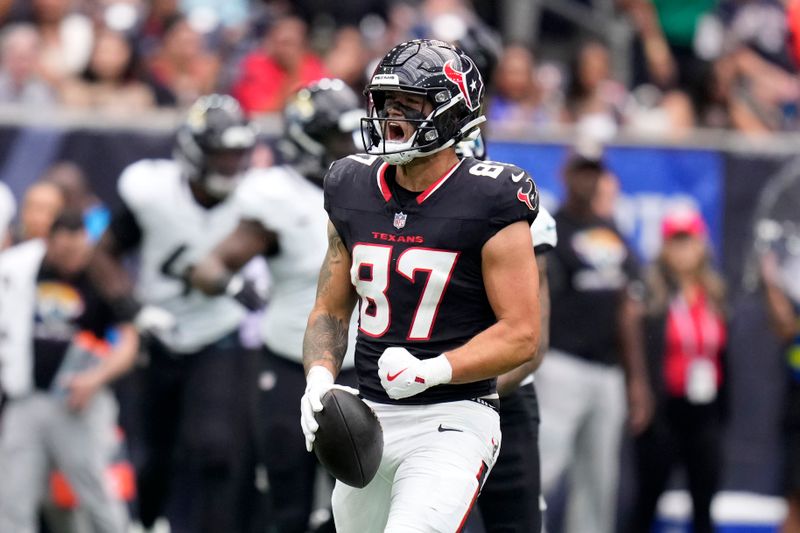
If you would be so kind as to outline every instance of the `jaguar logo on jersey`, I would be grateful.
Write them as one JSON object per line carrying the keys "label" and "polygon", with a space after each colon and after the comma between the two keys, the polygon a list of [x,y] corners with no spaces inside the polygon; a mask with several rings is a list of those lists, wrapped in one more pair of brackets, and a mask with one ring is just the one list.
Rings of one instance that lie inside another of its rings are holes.
{"label": "jaguar logo on jersey", "polygon": [[529,175],[517,192],[517,199],[526,205],[530,210],[534,211],[538,209],[539,197],[538,192],[532,179]]}
{"label": "jaguar logo on jersey", "polygon": [[457,70],[453,67],[453,60],[446,62],[443,67],[443,73],[448,80],[457,86],[464,99],[466,105],[471,112],[480,107],[480,95],[483,88],[483,83],[481,79],[470,60],[466,58],[465,62],[468,66],[467,70],[462,72]]}
{"label": "jaguar logo on jersey", "polygon": [[393,224],[396,229],[400,229],[404,228],[407,219],[407,215],[401,212],[397,212],[399,213],[395,213],[394,218]]}

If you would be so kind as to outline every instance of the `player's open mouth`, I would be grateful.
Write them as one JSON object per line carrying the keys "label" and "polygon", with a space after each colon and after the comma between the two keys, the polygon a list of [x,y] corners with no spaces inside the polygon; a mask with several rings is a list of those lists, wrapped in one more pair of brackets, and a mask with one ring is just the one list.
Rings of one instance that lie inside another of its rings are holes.
{"label": "player's open mouth", "polygon": [[401,142],[405,140],[405,133],[402,126],[397,122],[388,122],[386,126],[386,141]]}

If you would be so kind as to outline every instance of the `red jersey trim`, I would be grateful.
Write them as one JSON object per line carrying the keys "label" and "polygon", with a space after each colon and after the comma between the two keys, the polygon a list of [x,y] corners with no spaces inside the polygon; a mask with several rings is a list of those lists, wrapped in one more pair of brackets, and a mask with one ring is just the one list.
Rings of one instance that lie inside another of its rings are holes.
{"label": "red jersey trim", "polygon": [[444,184],[446,180],[452,176],[463,161],[463,159],[457,162],[451,169],[419,195],[417,197],[417,203],[420,204],[422,203]]}
{"label": "red jersey trim", "polygon": [[388,168],[389,164],[385,162],[379,167],[377,174],[377,182],[379,190],[385,201],[387,202],[391,199],[392,195],[385,178],[385,173]]}

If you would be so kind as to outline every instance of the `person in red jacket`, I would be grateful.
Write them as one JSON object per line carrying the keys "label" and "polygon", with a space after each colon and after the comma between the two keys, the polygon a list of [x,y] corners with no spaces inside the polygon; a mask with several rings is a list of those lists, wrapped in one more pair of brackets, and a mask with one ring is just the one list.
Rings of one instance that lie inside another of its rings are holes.
{"label": "person in red jacket", "polygon": [[275,112],[282,110],[289,97],[299,88],[325,77],[326,72],[322,61],[308,49],[307,38],[307,27],[301,19],[294,17],[288,17],[277,20],[265,37],[261,47],[245,57],[241,69],[242,74],[232,88],[232,95],[237,98],[248,114]]}

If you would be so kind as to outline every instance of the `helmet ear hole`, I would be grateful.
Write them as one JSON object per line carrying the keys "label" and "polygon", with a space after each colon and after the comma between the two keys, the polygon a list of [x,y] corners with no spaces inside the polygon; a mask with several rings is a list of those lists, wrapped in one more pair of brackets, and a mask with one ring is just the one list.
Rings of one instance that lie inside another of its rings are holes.
{"label": "helmet ear hole", "polygon": [[286,149],[281,147],[285,160],[301,173],[310,176],[322,177],[334,158],[343,157],[344,146],[349,144],[348,156],[357,148],[352,140],[355,133],[360,131],[360,120],[364,116],[363,101],[341,80],[324,78],[301,89],[292,97],[284,109],[284,136],[290,148]]}

